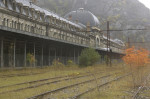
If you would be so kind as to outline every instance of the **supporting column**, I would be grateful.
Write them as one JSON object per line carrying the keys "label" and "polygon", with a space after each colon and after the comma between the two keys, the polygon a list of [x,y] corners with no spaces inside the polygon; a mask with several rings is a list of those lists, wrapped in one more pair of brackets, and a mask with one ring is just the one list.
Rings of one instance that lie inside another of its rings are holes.
{"label": "supporting column", "polygon": [[50,62],[50,46],[49,48],[49,59],[48,57],[49,61],[49,67],[51,65]]}
{"label": "supporting column", "polygon": [[15,68],[16,64],[16,39],[14,42],[14,59],[13,57],[14,61],[13,67]]}
{"label": "supporting column", "polygon": [[3,60],[4,62],[3,55],[3,51],[4,53],[3,48],[3,38],[1,38],[1,68],[5,67],[4,66]]}
{"label": "supporting column", "polygon": [[62,45],[60,49],[61,49],[61,55],[60,53],[61,59],[60,59],[63,63],[64,64],[65,64],[64,59],[62,52]]}
{"label": "supporting column", "polygon": [[74,63],[76,63],[76,58],[75,47],[74,48]]}
{"label": "supporting column", "polygon": [[55,49],[55,62],[56,60],[56,47]]}
{"label": "supporting column", "polygon": [[79,48],[78,50],[78,65],[79,63]]}
{"label": "supporting column", "polygon": [[42,47],[42,62],[41,66],[43,67],[43,44]]}
{"label": "supporting column", "polygon": [[67,59],[68,55],[67,57],[68,53],[67,55],[68,51],[68,47],[67,49],[65,45],[65,50],[66,48],[65,53],[65,64],[67,64]]}
{"label": "supporting column", "polygon": [[26,67],[26,42],[25,40],[25,44],[24,48],[25,46],[24,51],[24,67]]}
{"label": "supporting column", "polygon": [[[34,60],[35,60],[35,42],[34,44]],[[34,61],[34,66],[35,68],[35,66],[36,62],[35,64],[36,61]]]}

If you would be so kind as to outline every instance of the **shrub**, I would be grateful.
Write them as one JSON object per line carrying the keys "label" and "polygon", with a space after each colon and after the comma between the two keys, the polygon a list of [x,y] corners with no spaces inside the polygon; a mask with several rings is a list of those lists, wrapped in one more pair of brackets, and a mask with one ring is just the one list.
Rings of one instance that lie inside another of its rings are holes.
{"label": "shrub", "polygon": [[55,60],[52,61],[52,65],[55,66],[63,66],[65,65],[58,60],[53,59]]}
{"label": "shrub", "polygon": [[68,60],[67,63],[68,66],[74,65],[74,64],[72,60]]}
{"label": "shrub", "polygon": [[93,65],[97,62],[99,61],[100,57],[99,53],[94,50],[95,49],[89,48],[85,48],[87,49],[82,50],[81,55],[79,58],[79,65],[82,66],[89,66]]}
{"label": "shrub", "polygon": [[36,63],[36,60],[33,54],[29,53],[27,55],[27,63],[28,61],[30,66],[34,64],[35,61]]}

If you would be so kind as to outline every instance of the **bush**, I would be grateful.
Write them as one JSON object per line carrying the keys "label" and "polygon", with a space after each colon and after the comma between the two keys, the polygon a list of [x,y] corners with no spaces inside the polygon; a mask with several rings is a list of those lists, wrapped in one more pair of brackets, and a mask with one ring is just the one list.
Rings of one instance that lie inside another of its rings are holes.
{"label": "bush", "polygon": [[67,62],[67,66],[71,66],[74,65],[73,61],[72,60],[68,60]]}
{"label": "bush", "polygon": [[82,50],[81,55],[79,58],[79,65],[82,66],[89,66],[93,65],[97,62],[99,61],[100,57],[99,53],[94,50],[95,49],[89,48],[85,48],[87,49]]}
{"label": "bush", "polygon": [[32,67],[35,61],[36,63],[36,60],[33,54],[29,53],[28,52],[26,59],[27,57],[27,61],[31,67],[32,64]]}
{"label": "bush", "polygon": [[52,61],[52,65],[55,66],[63,66],[65,65],[58,60],[53,59],[55,60]]}

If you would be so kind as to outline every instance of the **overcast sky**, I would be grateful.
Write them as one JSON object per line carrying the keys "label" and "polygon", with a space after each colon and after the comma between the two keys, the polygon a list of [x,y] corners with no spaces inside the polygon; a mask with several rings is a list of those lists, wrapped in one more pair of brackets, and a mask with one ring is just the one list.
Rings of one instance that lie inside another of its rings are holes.
{"label": "overcast sky", "polygon": [[150,0],[139,0],[140,2],[144,4],[144,5],[150,9]]}

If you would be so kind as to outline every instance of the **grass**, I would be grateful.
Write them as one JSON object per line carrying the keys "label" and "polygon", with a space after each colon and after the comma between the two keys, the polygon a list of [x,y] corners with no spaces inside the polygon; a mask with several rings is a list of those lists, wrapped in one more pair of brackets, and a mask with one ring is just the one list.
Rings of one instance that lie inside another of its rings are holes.
{"label": "grass", "polygon": [[[86,73],[93,73],[94,76],[91,76],[83,78],[72,79],[65,81],[64,81],[57,83],[46,85],[41,86],[36,88],[32,88],[15,92],[9,92],[4,94],[0,94],[0,99],[23,99],[34,96],[35,95],[58,88],[69,85],[77,83],[91,79],[99,77],[104,75],[111,74],[116,72],[120,72],[121,73],[117,73],[109,78],[107,78],[107,80],[109,79],[110,80],[123,74],[129,72],[129,68],[128,68],[121,64],[117,65],[113,65],[112,67],[108,67],[104,65],[89,66],[89,67],[84,68],[80,68],[77,66],[68,66],[70,67],[62,66],[57,66],[38,68],[31,68],[15,70],[0,70],[0,87],[19,83],[37,80],[54,77],[64,76],[73,77],[81,75],[83,75]],[[83,99],[99,99],[100,96],[101,98],[102,99],[125,99],[130,99],[131,95],[127,92],[131,92],[133,84],[132,77],[130,76],[123,79],[119,81],[115,82],[114,82],[106,86],[100,90],[100,95],[99,93],[96,89],[95,91],[88,93],[90,94],[85,95]],[[82,91],[87,90],[88,87],[91,87],[96,86],[97,83],[96,83],[97,82],[89,83],[87,84],[81,85],[75,88],[71,88],[68,95],[67,90],[61,91],[60,90],[59,94],[55,94],[52,96],[58,96],[58,99],[62,99],[64,97],[69,97],[73,95],[71,92],[74,90],[77,92],[81,92]],[[23,85],[8,87],[4,88],[0,88],[0,93],[3,92],[13,90],[20,88],[29,87],[27,86],[35,85],[33,84],[23,84]],[[53,81],[56,81],[54,80],[47,80],[47,81],[36,83],[37,84],[45,83]],[[7,77],[2,78],[3,75],[17,75],[13,77]],[[16,76],[19,74],[28,74],[30,75],[22,76]],[[95,73],[95,71],[103,72],[101,74],[94,74]],[[33,75],[36,73],[41,73],[39,74]],[[98,82],[98,83],[102,83],[102,81]]]}
{"label": "grass", "polygon": [[[82,97],[84,99],[132,99],[132,97],[134,94],[134,93],[137,89],[138,88],[133,86],[135,86],[133,82],[134,82],[134,79],[138,84],[140,85],[142,85],[141,80],[141,79],[145,80],[142,78],[145,78],[150,72],[149,73],[150,68],[149,66],[143,67],[140,72],[138,72],[139,73],[138,75],[136,69],[135,71],[134,69],[133,71],[130,68],[131,67],[126,66],[126,68],[123,68],[123,71],[127,73],[127,72],[131,72],[131,71],[133,72],[133,75],[126,77],[125,78],[120,80],[107,85],[108,86],[103,87],[100,89],[100,93],[96,90],[87,94]],[[149,92],[150,94],[150,90],[147,90],[142,93],[144,94],[140,94],[143,96],[150,97]],[[134,78],[133,80],[133,78],[134,76]]]}
{"label": "grass", "polygon": [[[150,77],[149,80],[148,78],[144,89],[140,91],[139,96],[143,96],[141,97],[149,99],[150,97]],[[148,68],[147,70],[149,70]]]}
{"label": "grass", "polygon": [[97,90],[97,88],[95,91],[91,92],[90,93],[83,96],[83,99],[100,99],[98,98],[103,99],[131,99],[130,94],[129,96],[128,90],[130,93],[131,89],[130,90],[131,86],[130,88],[131,84],[130,86],[131,82],[130,84],[131,75],[130,77],[127,77],[121,80],[114,82],[113,81],[110,85],[109,83],[108,85],[101,88],[100,89],[100,94]]}

